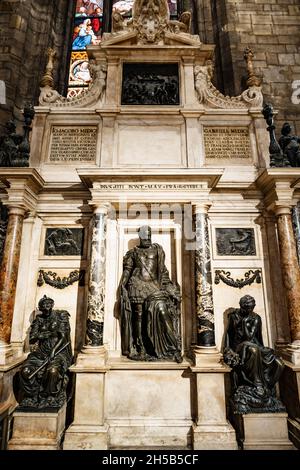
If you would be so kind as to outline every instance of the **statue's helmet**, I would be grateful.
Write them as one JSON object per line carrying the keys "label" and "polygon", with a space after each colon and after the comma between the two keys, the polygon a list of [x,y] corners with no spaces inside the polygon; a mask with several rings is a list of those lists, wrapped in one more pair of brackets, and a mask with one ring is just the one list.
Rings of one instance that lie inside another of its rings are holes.
{"label": "statue's helmet", "polygon": [[47,302],[51,302],[52,304],[52,308],[54,305],[54,300],[50,298],[45,295],[39,300],[38,306],[39,310],[42,310],[43,308],[44,303]]}

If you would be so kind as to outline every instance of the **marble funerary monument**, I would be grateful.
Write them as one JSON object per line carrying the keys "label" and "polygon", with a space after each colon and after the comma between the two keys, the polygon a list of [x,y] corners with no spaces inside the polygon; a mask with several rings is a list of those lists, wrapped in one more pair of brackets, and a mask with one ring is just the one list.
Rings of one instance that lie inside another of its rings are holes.
{"label": "marble funerary monument", "polygon": [[[261,79],[255,75],[252,50],[245,50],[245,69],[248,74],[247,89],[238,96],[225,96],[213,86],[214,45],[201,43],[199,36],[190,33],[191,14],[187,11],[177,20],[171,20],[166,0],[135,0],[131,20],[113,13],[112,32],[103,34],[101,43],[87,46],[92,82],[80,95],[67,98],[55,91],[53,76],[55,53],[49,49],[46,70],[41,82],[39,104],[35,107],[29,146],[32,112],[28,110],[23,137],[18,138],[14,127],[8,127],[1,145],[3,163],[0,172],[2,266],[0,274],[0,375],[4,406],[15,419],[7,449],[96,449],[149,448],[238,449],[238,444],[246,449],[291,449],[300,442],[300,427],[295,408],[299,407],[300,343],[300,275],[292,216],[299,221],[300,169],[296,167],[270,167],[269,135],[264,117]],[[292,382],[297,392],[288,388]]]}

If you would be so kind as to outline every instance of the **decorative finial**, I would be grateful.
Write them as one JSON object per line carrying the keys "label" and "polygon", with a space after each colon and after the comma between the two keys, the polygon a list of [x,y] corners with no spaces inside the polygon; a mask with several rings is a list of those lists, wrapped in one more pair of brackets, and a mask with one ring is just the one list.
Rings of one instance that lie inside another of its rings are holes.
{"label": "decorative finial", "polygon": [[259,87],[261,84],[261,79],[255,75],[253,64],[254,53],[251,48],[247,47],[246,47],[244,51],[244,58],[247,64],[247,70],[248,74],[247,85],[249,87],[255,86]]}
{"label": "decorative finial", "polygon": [[53,88],[54,86],[53,74],[54,66],[54,60],[56,56],[56,53],[54,49],[50,48],[48,48],[46,53],[47,59],[47,63],[45,72],[40,82],[40,86],[43,87],[49,86],[47,87]]}

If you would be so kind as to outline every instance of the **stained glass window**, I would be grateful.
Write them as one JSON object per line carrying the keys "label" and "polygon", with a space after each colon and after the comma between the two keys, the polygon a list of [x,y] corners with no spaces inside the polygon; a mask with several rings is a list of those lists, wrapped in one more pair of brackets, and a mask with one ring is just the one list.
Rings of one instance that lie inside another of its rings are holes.
{"label": "stained glass window", "polygon": [[103,17],[103,0],[77,0],[74,18],[74,24],[72,40],[72,46],[69,78],[68,91],[68,97],[73,97],[78,95],[82,90],[88,86],[91,81],[91,78],[88,66],[88,58],[86,50],[86,47],[91,44],[99,44],[101,40]]}

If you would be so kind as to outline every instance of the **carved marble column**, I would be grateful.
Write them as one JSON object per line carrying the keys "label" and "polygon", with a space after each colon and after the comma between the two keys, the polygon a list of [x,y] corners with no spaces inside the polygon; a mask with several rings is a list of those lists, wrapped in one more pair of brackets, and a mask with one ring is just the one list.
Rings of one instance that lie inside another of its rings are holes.
{"label": "carved marble column", "polygon": [[107,352],[103,342],[104,309],[105,303],[105,284],[106,244],[106,229],[107,215],[110,204],[94,204],[94,211],[91,241],[90,264],[87,316],[87,323],[86,344],[78,355],[75,366],[71,366],[70,371],[75,373],[76,377],[74,412],[74,421],[66,431],[63,446],[64,450],[99,450],[108,448],[108,426],[105,422],[105,375],[109,368],[106,364],[107,358]]}
{"label": "carved marble column", "polygon": [[225,374],[231,370],[221,362],[222,354],[219,353],[215,342],[213,299],[212,284],[211,261],[207,213],[210,205],[206,203],[195,203],[193,206],[196,234],[195,259],[196,300],[197,320],[197,345],[194,349],[195,359],[195,366],[190,368],[195,375],[195,394],[197,401],[197,414],[192,430],[193,450],[235,450],[237,446],[234,429],[226,419]]}
{"label": "carved marble column", "polygon": [[8,206],[9,213],[8,222],[0,273],[0,309],[1,313],[0,332],[0,343],[8,344],[10,340],[11,330],[15,300],[16,288],[18,273],[20,252],[23,221],[25,213],[25,209],[20,206]]}
{"label": "carved marble column", "polygon": [[300,347],[300,273],[297,255],[295,239],[293,231],[291,209],[289,205],[285,206],[280,206],[276,207],[275,211],[277,218],[277,223],[279,244],[284,287],[285,289],[288,307],[291,337],[293,343],[296,348]]}
{"label": "carved marble column", "polygon": [[197,345],[204,347],[215,347],[214,318],[212,285],[211,262],[210,246],[208,228],[208,218],[207,213],[209,206],[208,204],[194,204],[194,214],[196,234],[195,261],[196,298],[197,324]]}
{"label": "carved marble column", "polygon": [[109,204],[102,204],[96,206],[94,210],[91,242],[90,263],[89,284],[87,314],[86,344],[92,346],[99,346],[103,345],[103,330],[104,318],[105,296],[105,275],[106,253],[106,231],[107,213],[109,208]]}
{"label": "carved marble column", "polygon": [[299,266],[300,264],[300,203],[298,202],[296,206],[292,208],[292,217],[294,233],[296,241],[296,246],[298,258]]}

